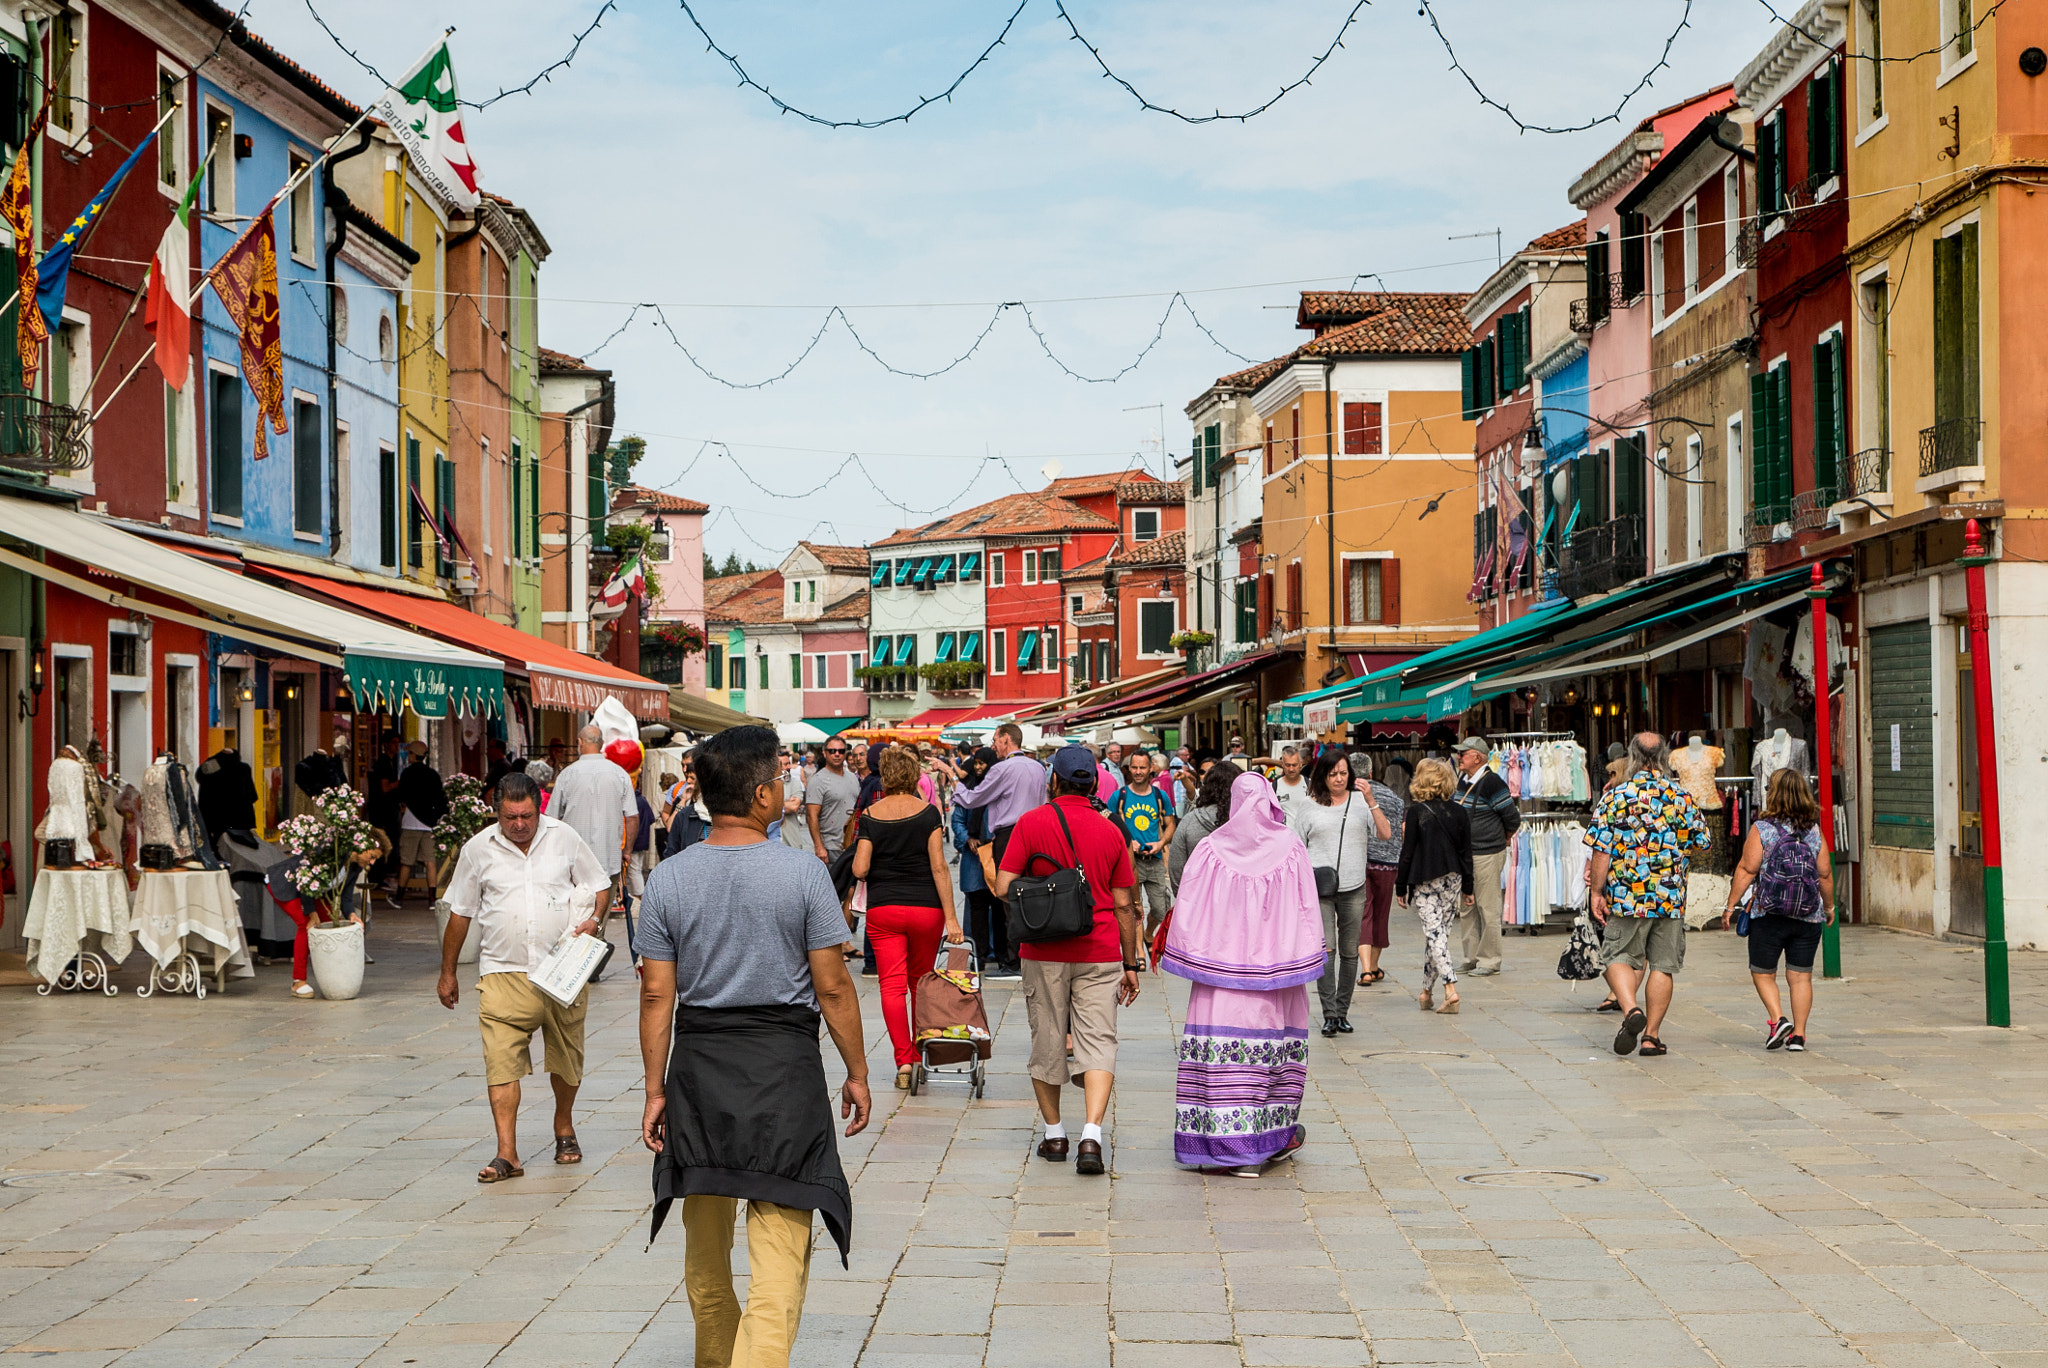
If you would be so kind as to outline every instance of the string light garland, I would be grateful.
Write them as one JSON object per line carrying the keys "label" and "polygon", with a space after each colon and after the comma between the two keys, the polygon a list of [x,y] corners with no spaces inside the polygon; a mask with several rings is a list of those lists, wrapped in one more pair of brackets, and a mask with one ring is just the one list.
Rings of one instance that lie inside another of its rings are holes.
{"label": "string light garland", "polygon": [[1425,18],[1450,60],[1451,69],[1459,75],[1483,105],[1497,110],[1523,133],[1562,135],[1581,132],[1619,120],[1630,101],[1652,84],[1657,73],[1668,66],[1672,49],[1681,33],[1688,28],[1694,0],[1684,0],[1680,20],[1666,38],[1658,59],[1640,79],[1624,93],[1612,111],[1574,125],[1552,126],[1527,123],[1504,102],[1495,99],[1484,90],[1463,63],[1438,20],[1432,0],[1417,0],[1419,16]]}
{"label": "string light garland", "polygon": [[[1893,56],[1853,51],[1846,54],[1850,59],[1874,65],[1891,64],[1907,64],[1927,58],[1944,56],[1952,50],[1954,35],[1936,46],[1905,55]],[[1775,21],[1810,41],[1825,51],[1833,48],[1835,41],[1815,33],[1794,19],[1786,17],[1768,0],[1757,0]],[[1970,26],[1969,32],[1974,36],[2005,4],[2007,0],[1994,0]]]}
{"label": "string light garland", "polygon": [[[458,99],[460,105],[480,110],[512,95],[531,94],[541,83],[550,81],[554,72],[568,67],[578,55],[583,44],[599,27],[610,12],[618,8],[618,0],[605,0],[588,25],[574,36],[567,53],[518,87],[503,87],[494,95],[482,100]],[[309,0],[304,0],[306,8],[316,24],[342,53],[385,87],[393,85],[377,68],[344,42]]]}

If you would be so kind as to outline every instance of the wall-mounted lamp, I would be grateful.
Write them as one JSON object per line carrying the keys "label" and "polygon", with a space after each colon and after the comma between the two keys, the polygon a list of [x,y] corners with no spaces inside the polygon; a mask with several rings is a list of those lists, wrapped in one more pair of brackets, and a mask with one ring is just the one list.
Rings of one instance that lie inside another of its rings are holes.
{"label": "wall-mounted lamp", "polygon": [[246,704],[253,703],[254,699],[253,685],[246,680],[239,686],[238,697],[240,702]]}
{"label": "wall-mounted lamp", "polygon": [[31,654],[29,687],[27,692],[18,692],[18,711],[21,719],[25,720],[36,717],[39,712],[39,702],[45,686],[45,671],[44,658],[41,649],[36,649]]}
{"label": "wall-mounted lamp", "polygon": [[286,682],[283,691],[283,695],[286,701],[297,701],[299,690],[297,682]]}

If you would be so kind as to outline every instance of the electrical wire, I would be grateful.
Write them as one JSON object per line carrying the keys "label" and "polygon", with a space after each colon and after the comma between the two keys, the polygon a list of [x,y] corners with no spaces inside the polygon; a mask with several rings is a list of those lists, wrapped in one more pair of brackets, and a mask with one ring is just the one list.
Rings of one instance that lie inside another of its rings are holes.
{"label": "electrical wire", "polygon": [[[1860,52],[1850,52],[1846,54],[1850,59],[1875,65],[1892,64],[1907,64],[1927,58],[1944,56],[1952,50],[1956,35],[1952,35],[1938,46],[1902,56],[1889,56]],[[1810,41],[1824,51],[1832,50],[1837,41],[1815,33],[1792,18],[1785,17],[1769,0],[1757,0],[1775,21]],[[1972,37],[2005,5],[2007,0],[1994,0],[1970,26]]]}
{"label": "electrical wire", "polygon": [[[567,53],[519,86],[501,88],[496,94],[481,101],[458,98],[458,104],[474,109],[481,110],[513,95],[530,94],[540,84],[550,81],[553,73],[569,66],[579,53],[583,44],[599,27],[609,12],[618,8],[618,0],[605,0],[587,26],[574,35]],[[345,43],[309,0],[304,0],[306,8],[317,25],[340,51],[387,89],[394,84],[373,65]]]}
{"label": "electrical wire", "polygon": [[1666,38],[1656,62],[1620,98],[1612,111],[1573,125],[1551,126],[1528,123],[1514,113],[1507,103],[1489,96],[1463,63],[1438,20],[1432,0],[1417,0],[1420,15],[1425,18],[1450,60],[1451,67],[1464,81],[1483,105],[1497,110],[1523,133],[1558,135],[1577,133],[1619,120],[1628,103],[1652,84],[1657,73],[1668,66],[1672,49],[1681,33],[1688,28],[1694,0],[1684,0],[1680,20]]}

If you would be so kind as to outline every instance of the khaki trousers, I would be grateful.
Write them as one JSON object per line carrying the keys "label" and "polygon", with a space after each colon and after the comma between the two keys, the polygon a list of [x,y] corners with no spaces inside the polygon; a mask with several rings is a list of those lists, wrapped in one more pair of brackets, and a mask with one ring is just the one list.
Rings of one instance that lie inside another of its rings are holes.
{"label": "khaki trousers", "polygon": [[1498,971],[1502,961],[1501,932],[1503,901],[1501,881],[1506,851],[1473,855],[1475,906],[1459,908],[1458,923],[1461,953],[1459,968]]}
{"label": "khaki trousers", "polygon": [[750,1200],[747,1211],[749,1286],[744,1314],[732,1286],[731,1254],[737,1198],[693,1194],[683,1199],[683,1221],[686,1237],[685,1286],[696,1329],[695,1368],[787,1368],[805,1300],[811,1253],[812,1211]]}

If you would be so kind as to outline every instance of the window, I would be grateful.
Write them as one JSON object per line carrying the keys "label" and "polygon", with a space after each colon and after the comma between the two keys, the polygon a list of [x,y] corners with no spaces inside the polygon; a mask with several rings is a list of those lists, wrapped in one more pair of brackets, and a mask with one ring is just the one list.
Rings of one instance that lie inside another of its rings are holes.
{"label": "window", "polygon": [[1301,627],[1305,624],[1304,611],[1305,603],[1304,592],[1303,563],[1296,559],[1286,566],[1286,613],[1285,630],[1291,631]]}
{"label": "window", "polygon": [[1238,578],[1233,587],[1235,615],[1235,635],[1238,642],[1255,642],[1259,636],[1257,583],[1253,578]]}
{"label": "window", "polygon": [[804,687],[803,674],[804,656],[799,653],[794,653],[789,656],[790,674],[790,688],[800,690]]}
{"label": "window", "polygon": [[1741,178],[1739,162],[1733,162],[1723,171],[1720,213],[1709,216],[1719,221],[1714,230],[1719,234],[1722,245],[1716,278],[1733,276],[1741,267],[1739,256],[1739,220],[1741,216]]}
{"label": "window", "polygon": [[[1275,448],[1274,425],[1271,421],[1264,424],[1263,448],[1264,470],[1268,476],[1275,472]],[[1469,411],[1470,405],[1468,401],[1466,417],[1470,418],[1474,415]],[[1469,354],[1468,352],[1467,369],[1469,378]]]}
{"label": "window", "polygon": [[437,577],[446,578],[454,574],[452,529],[455,521],[456,497],[456,469],[444,452],[436,451],[434,459],[435,481],[434,522],[438,534],[435,538]]}
{"label": "window", "polygon": [[479,439],[480,448],[478,465],[480,522],[478,534],[483,554],[488,558],[492,549],[491,531],[493,523],[491,499],[491,482],[492,456],[487,439]]}
{"label": "window", "polygon": [[[1594,327],[1606,321],[1610,310],[1610,244],[1607,230],[1601,229],[1588,245],[1586,274],[1587,272],[1586,317],[1588,327]],[[1475,415],[1468,411],[1465,415],[1469,418]]]}
{"label": "window", "polygon": [[210,469],[210,509],[215,518],[238,519],[242,516],[242,381],[237,371],[209,371],[210,393],[209,423]]}
{"label": "window", "polygon": [[1702,261],[1699,238],[1699,205],[1695,199],[1684,206],[1682,221],[1682,273],[1684,298],[1689,301],[1698,294],[1700,287],[1700,270]]}
{"label": "window", "polygon": [[1643,295],[1646,283],[1645,274],[1646,250],[1649,234],[1649,224],[1646,216],[1639,213],[1626,213],[1620,216],[1620,298],[1630,303]]}
{"label": "window", "polygon": [[1350,559],[1344,563],[1346,625],[1376,624],[1382,621],[1384,581],[1382,567],[1378,560]]}
{"label": "window", "polygon": [[746,662],[743,654],[735,654],[728,660],[727,687],[734,690],[744,690],[746,686]]}
{"label": "window", "polygon": [[1383,431],[1382,406],[1379,402],[1346,402],[1343,406],[1343,455],[1368,455],[1381,453],[1383,449]]}
{"label": "window", "polygon": [[295,398],[293,436],[293,528],[295,533],[318,535],[322,530],[324,475],[322,455],[321,410],[317,403]]}
{"label": "window", "polygon": [[1040,552],[1040,576],[1043,581],[1050,582],[1057,580],[1061,572],[1061,551],[1057,549],[1048,549]]}
{"label": "window", "polygon": [[1841,67],[1833,61],[1822,64],[1807,85],[1807,133],[1809,184],[1816,189],[1824,182],[1839,175],[1842,169],[1841,90]]}
{"label": "window", "polygon": [[705,677],[711,688],[721,687],[721,682],[725,677],[724,646],[717,643],[707,643],[705,650]]}
{"label": "window", "polygon": [[407,565],[414,570],[422,569],[424,552],[422,543],[423,521],[421,512],[422,494],[420,486],[421,474],[421,450],[417,438],[408,433],[406,440],[405,488],[401,496],[405,505],[405,518],[407,530]]}
{"label": "window", "polygon": [[1143,600],[1138,603],[1138,652],[1141,656],[1162,657],[1172,654],[1170,639],[1177,629],[1178,604],[1173,600]]}
{"label": "window", "polygon": [[444,283],[445,259],[445,234],[437,227],[433,235],[433,251],[427,263],[429,274],[429,289],[433,292],[432,309],[433,340],[436,351],[445,355],[446,347],[444,327],[446,318],[446,297]]}
{"label": "window", "polygon": [[820,653],[812,656],[813,687],[821,690],[829,687],[828,674],[828,655]]}
{"label": "window", "polygon": [[86,33],[85,14],[64,9],[53,16],[49,25],[49,59],[56,72],[50,95],[49,127],[71,135],[90,123],[90,112],[81,106],[88,99],[86,54],[83,50]]}
{"label": "window", "polygon": [[185,432],[183,395],[166,382],[163,387],[164,393],[166,496],[168,503],[177,504],[186,502],[183,475],[183,459]]}
{"label": "window", "polygon": [[[158,142],[158,177],[160,185],[182,191],[179,157],[182,122],[175,118],[166,124]],[[159,122],[178,105],[181,77],[176,73],[159,68],[157,115]]]}
{"label": "window", "polygon": [[1132,513],[1132,537],[1134,542],[1145,542],[1158,539],[1160,515],[1158,509],[1135,509]]}
{"label": "window", "polygon": [[[1970,221],[1937,239],[1934,245],[1933,274],[1934,300],[1934,390],[1936,427],[1976,420],[1980,416],[1978,223]],[[1976,464],[1975,458],[1952,462],[1959,465]],[[1969,444],[1974,452],[1975,434],[1971,434]]]}
{"label": "window", "polygon": [[1042,641],[1042,669],[1047,672],[1058,673],[1064,667],[1060,652],[1061,629],[1057,627],[1046,627]]}
{"label": "window", "polygon": [[1757,215],[1760,227],[1768,227],[1787,207],[1786,121],[1781,108],[1756,125],[1757,148],[1756,153]]}
{"label": "window", "polygon": [[136,678],[144,674],[142,643],[138,633],[111,626],[109,632],[108,672],[111,677]]}
{"label": "window", "polygon": [[1008,662],[1007,645],[1007,631],[1000,629],[989,632],[989,672],[997,676],[1007,673]]}
{"label": "window", "polygon": [[1839,477],[1846,460],[1846,431],[1845,350],[1840,329],[1823,336],[1813,348],[1813,426],[1812,471],[1817,504],[1831,505],[1840,499]]}
{"label": "window", "polygon": [[508,461],[507,484],[509,503],[507,532],[514,561],[522,559],[527,553],[525,542],[525,479],[521,464],[518,445],[514,444]]}
{"label": "window", "polygon": [[399,479],[397,451],[388,444],[379,443],[379,566],[396,569],[398,559],[398,523]]}
{"label": "window", "polygon": [[1738,414],[1728,419],[1724,463],[1723,484],[1725,500],[1726,533],[1725,546],[1728,551],[1741,551],[1745,546],[1743,493],[1745,486],[1745,430],[1743,417]]}
{"label": "window", "polygon": [[1006,552],[990,552],[988,560],[989,573],[988,584],[993,587],[1001,587],[1005,584],[1006,562]]}
{"label": "window", "polygon": [[536,562],[540,555],[540,529],[539,460],[524,461],[521,445],[516,441],[511,445],[512,465],[516,471],[524,467],[525,489],[526,536],[524,547],[526,555]]}
{"label": "window", "polygon": [[1881,0],[1859,0],[1856,8],[1857,38],[1855,49],[1863,59],[1854,64],[1861,86],[1859,127],[1867,127],[1885,116],[1883,79],[1884,73],[1883,40],[1881,18]]}
{"label": "window", "polygon": [[88,324],[84,318],[63,317],[56,336],[51,339],[51,357],[49,367],[50,400],[55,405],[84,407],[88,404],[92,368]]}
{"label": "window", "polygon": [[1974,0],[1948,0],[1952,6],[1953,22],[1953,36],[1950,48],[1950,62],[1958,62],[1973,55],[1975,30]]}
{"label": "window", "polygon": [[234,212],[234,185],[235,163],[232,113],[209,104],[206,109],[206,138],[207,142],[206,183],[204,194],[204,209],[207,214],[229,215]]}
{"label": "window", "polygon": [[[1881,274],[1860,283],[1861,304],[1863,381],[1858,388],[1864,411],[1860,414],[1856,438],[1864,448],[1876,448],[1876,490],[1889,490],[1891,356],[1890,358],[1888,275]],[[1874,492],[1867,488],[1857,488],[1858,493]],[[1865,476],[1866,472],[1856,471],[1854,475]]]}
{"label": "window", "polygon": [[315,185],[310,170],[311,158],[293,151],[288,157],[289,177],[298,178],[290,197],[290,252],[293,259],[309,264],[314,263],[318,233],[314,205]]}
{"label": "window", "polygon": [[1096,671],[1095,678],[1100,682],[1111,682],[1116,676],[1113,644],[1107,640],[1099,640],[1095,647]]}
{"label": "window", "polygon": [[1069,610],[1071,614],[1078,615],[1083,611],[1083,597],[1080,595],[1072,595],[1069,599]]}
{"label": "window", "polygon": [[1039,552],[1032,550],[1022,551],[1023,566],[1022,583],[1028,585],[1037,583],[1039,579]]}
{"label": "window", "polygon": [[1751,412],[1756,416],[1756,430],[1751,458],[1752,516],[1755,526],[1770,528],[1789,520],[1791,499],[1791,387],[1789,363],[1780,357],[1764,373],[1751,376]]}
{"label": "window", "polygon": [[1702,439],[1697,432],[1687,436],[1684,468],[1686,508],[1685,559],[1694,562],[1703,556],[1705,548],[1704,515],[1704,456]]}

